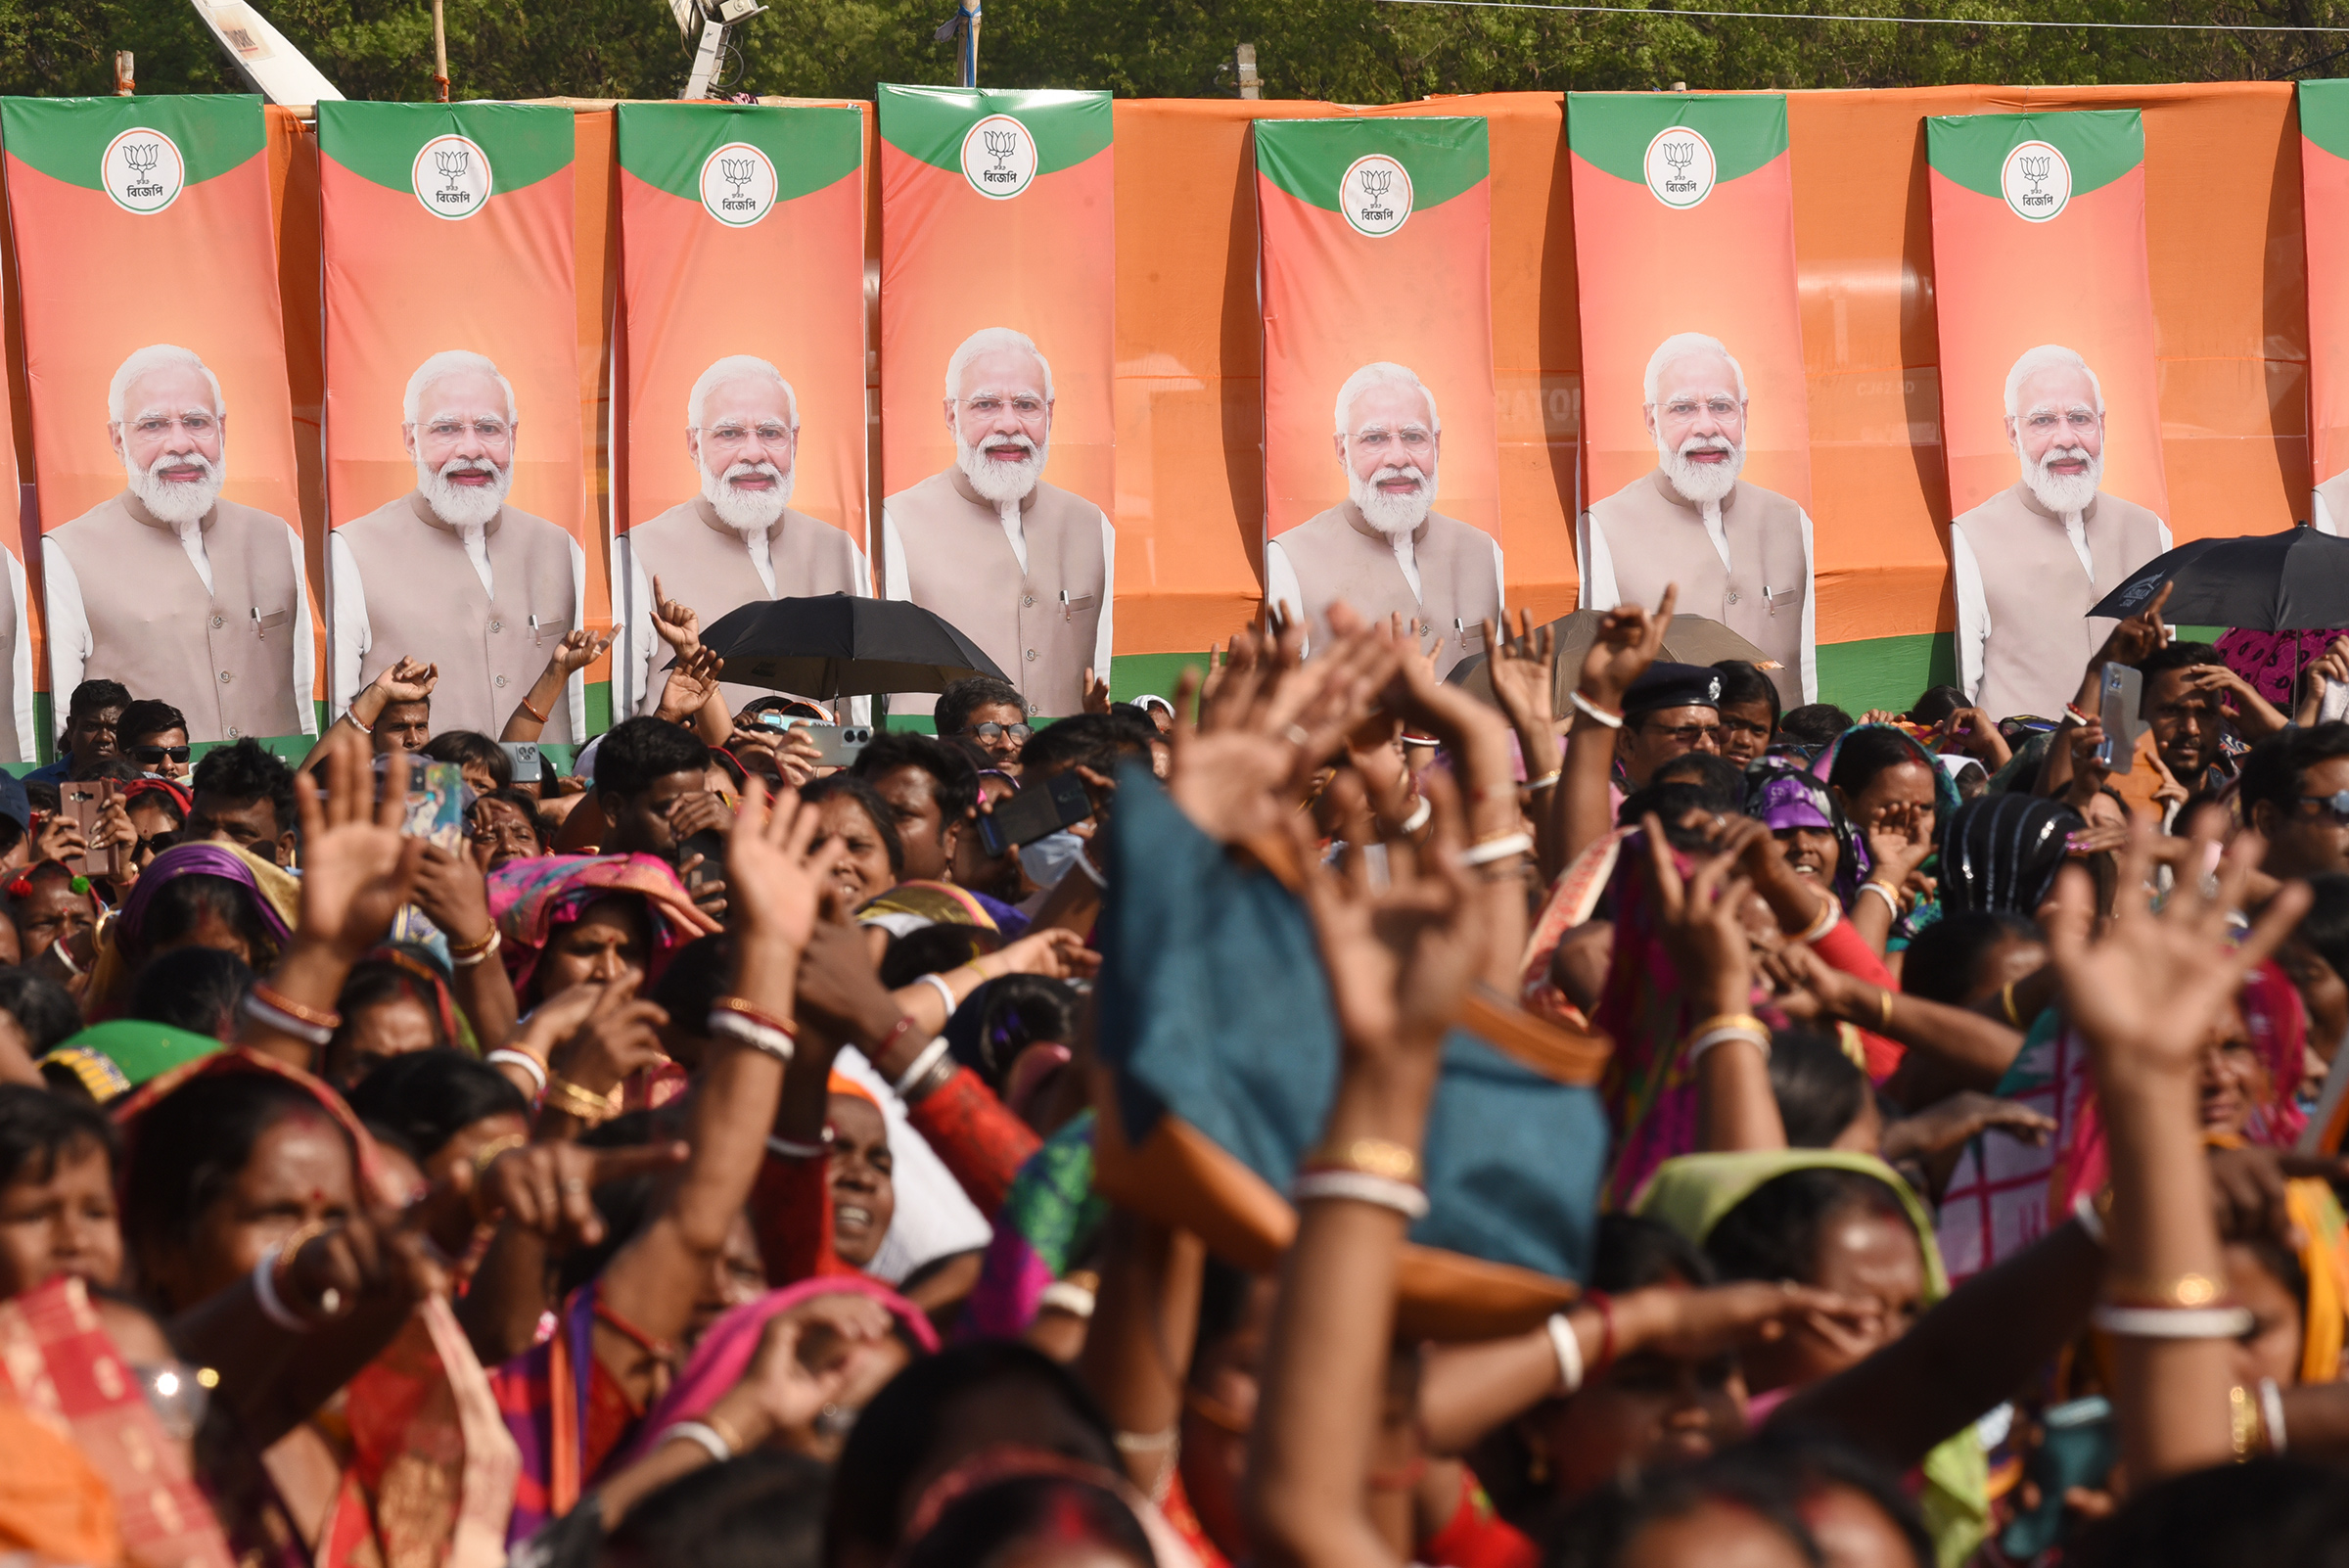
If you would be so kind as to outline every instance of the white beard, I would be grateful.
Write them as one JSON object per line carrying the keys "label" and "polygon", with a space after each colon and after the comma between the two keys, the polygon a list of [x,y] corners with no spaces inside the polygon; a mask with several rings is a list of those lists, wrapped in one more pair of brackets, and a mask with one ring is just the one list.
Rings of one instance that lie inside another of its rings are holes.
{"label": "white beard", "polygon": [[[217,465],[196,453],[161,457],[150,469],[141,469],[124,457],[128,488],[158,521],[178,529],[201,520],[214,505],[224,482],[225,456]],[[193,482],[172,482],[161,479],[160,471],[167,467],[201,466],[205,477]]]}
{"label": "white beard", "polygon": [[[2103,467],[2100,454],[2089,456],[2081,447],[2054,446],[2036,464],[2023,455],[2018,444],[2017,453],[2024,484],[2041,505],[2058,515],[2083,512],[2097,498]],[[2084,472],[2071,477],[2048,472],[2048,462],[2073,456],[2085,458],[2087,466]]]}
{"label": "white beard", "polygon": [[[1435,490],[1435,474],[1432,466],[1423,471],[1417,464],[1384,466],[1365,480],[1348,464],[1348,496],[1368,524],[1390,538],[1413,533],[1425,520],[1432,507]],[[1418,482],[1416,489],[1401,494],[1389,493],[1377,487],[1382,481],[1405,477]]]}
{"label": "white beard", "polygon": [[[417,462],[418,486],[431,512],[443,523],[455,529],[483,529],[494,520],[504,501],[512,481],[511,469],[483,460],[456,459],[434,472],[419,458]],[[456,485],[449,478],[452,474],[485,468],[494,479],[486,485]]]}
{"label": "white beard", "polygon": [[[793,493],[796,472],[782,472],[772,463],[737,463],[720,475],[702,469],[702,493],[727,527],[742,532],[762,532],[772,528],[782,516]],[[731,481],[747,475],[764,475],[775,481],[772,487],[763,491],[738,489]]]}
{"label": "white beard", "polygon": [[[1667,447],[1659,435],[1657,441],[1660,465],[1670,484],[1685,501],[1698,506],[1725,501],[1740,477],[1744,455],[1742,445],[1720,438],[1691,438],[1677,450]],[[1691,460],[1690,453],[1707,450],[1727,452],[1727,460],[1717,463],[1699,463]]]}
{"label": "white beard", "polygon": [[990,457],[984,448],[963,443],[957,431],[957,465],[981,496],[1000,508],[1020,503],[1036,488],[1048,456],[1049,439],[1038,445],[1023,436],[988,438],[988,445],[1016,444],[1027,448],[1031,455],[1017,463],[1006,463]]}

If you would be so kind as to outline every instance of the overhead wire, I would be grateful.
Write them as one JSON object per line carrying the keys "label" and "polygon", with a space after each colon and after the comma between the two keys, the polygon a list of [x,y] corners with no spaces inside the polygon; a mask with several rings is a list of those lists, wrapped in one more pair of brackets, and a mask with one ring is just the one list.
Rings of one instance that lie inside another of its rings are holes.
{"label": "overhead wire", "polygon": [[2248,23],[2193,23],[2015,19],[1887,16],[1857,14],[1690,9],[1674,6],[1644,7],[1551,3],[1542,0],[1379,0],[1387,4],[1520,10],[1602,15],[1651,19],[1689,18],[1736,20],[1766,20],[1973,27],[2032,27],[2077,29],[2198,31],[2203,32],[2269,32],[2349,34],[2349,25]]}

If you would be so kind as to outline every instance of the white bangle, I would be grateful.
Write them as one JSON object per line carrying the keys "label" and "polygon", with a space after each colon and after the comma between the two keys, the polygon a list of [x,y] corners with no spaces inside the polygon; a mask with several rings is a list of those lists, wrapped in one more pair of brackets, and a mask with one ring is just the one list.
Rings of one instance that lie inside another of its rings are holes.
{"label": "white bangle", "polygon": [[2094,1193],[2083,1192],[2076,1198],[2072,1207],[2072,1215],[2083,1230],[2100,1247],[2108,1244],[2104,1219],[2096,1207]]}
{"label": "white bangle", "polygon": [[703,1422],[687,1420],[673,1423],[663,1431],[661,1441],[663,1445],[675,1440],[689,1441],[703,1449],[716,1464],[728,1463],[734,1456],[731,1445],[713,1427]]}
{"label": "white bangle", "polygon": [[2167,1308],[2133,1307],[2105,1304],[2096,1307],[2090,1317],[2093,1326],[2108,1334],[2124,1337],[2179,1340],[2236,1339],[2255,1326],[2252,1313],[2243,1307]]}
{"label": "white bangle", "polygon": [[802,1160],[823,1157],[829,1152],[825,1143],[804,1144],[776,1135],[770,1135],[765,1142],[770,1153],[785,1159]]}
{"label": "white bangle", "polygon": [[1812,926],[1794,940],[1810,944],[1819,941],[1833,930],[1842,917],[1842,910],[1838,901],[1830,895],[1823,899],[1824,908]]}
{"label": "white bangle", "polygon": [[251,1277],[254,1296],[263,1315],[276,1325],[294,1333],[308,1333],[313,1325],[290,1310],[277,1293],[273,1276],[283,1250],[282,1245],[274,1245],[265,1250],[253,1269]]}
{"label": "white bangle", "polygon": [[1082,1319],[1091,1319],[1097,1304],[1096,1292],[1066,1278],[1047,1285],[1039,1295],[1037,1311],[1052,1310]]}
{"label": "white bangle", "polygon": [[501,1048],[490,1051],[483,1060],[489,1066],[510,1065],[523,1069],[533,1081],[536,1094],[543,1095],[549,1081],[545,1067],[526,1052],[510,1048]]}
{"label": "white bangle", "polygon": [[333,1038],[333,1030],[325,1026],[309,1023],[262,1000],[258,995],[249,992],[241,1004],[248,1018],[264,1027],[321,1048],[329,1044]]}
{"label": "white bangle", "polygon": [[950,986],[941,974],[930,972],[917,976],[917,983],[929,985],[935,989],[944,1004],[945,1017],[950,1020],[960,1004]]}
{"label": "white bangle", "polygon": [[1480,867],[1500,860],[1531,852],[1535,844],[1531,835],[1521,831],[1493,839],[1476,845],[1460,853],[1460,864],[1465,867]]}
{"label": "white bangle", "polygon": [[71,975],[79,978],[86,971],[73,959],[68,942],[61,938],[50,945],[50,950],[54,952],[58,962]]}
{"label": "white bangle", "polygon": [[1562,768],[1554,768],[1545,774],[1525,781],[1522,788],[1531,793],[1540,791],[1557,784],[1562,776]]}
{"label": "white bangle", "polygon": [[705,1029],[710,1036],[753,1048],[786,1065],[792,1061],[795,1051],[795,1041],[789,1034],[757,1021],[729,1008],[713,1008],[705,1022]]}
{"label": "white bangle", "polygon": [[1098,890],[1106,891],[1108,886],[1105,875],[1092,864],[1087,853],[1081,848],[1073,861],[1075,868],[1082,872]]}
{"label": "white bangle", "polygon": [[476,951],[461,956],[452,949],[449,959],[453,968],[464,969],[475,967],[499,950],[502,944],[502,935],[493,925],[486,945]]}
{"label": "white bangle", "polygon": [[1427,824],[1432,814],[1432,805],[1424,795],[1418,797],[1415,808],[1399,827],[1398,836],[1407,837],[1416,833]]}
{"label": "white bangle", "polygon": [[2272,1376],[2259,1379],[2258,1390],[2263,1421],[2266,1428],[2270,1456],[2280,1456],[2285,1453],[2287,1448],[2283,1407],[2277,1381]]}
{"label": "white bangle", "polygon": [[1893,918],[1897,920],[1903,912],[1900,900],[1896,894],[1881,883],[1871,878],[1863,882],[1858,890],[1859,895],[1874,894],[1886,903]]}
{"label": "white bangle", "polygon": [[1318,1199],[1337,1199],[1360,1202],[1398,1212],[1413,1222],[1427,1216],[1431,1205],[1423,1189],[1409,1182],[1358,1171],[1341,1169],[1311,1172],[1297,1177],[1289,1187],[1292,1204]]}
{"label": "white bangle", "polygon": [[1570,694],[1570,702],[1577,711],[1605,727],[1621,731],[1626,721],[1624,716],[1607,713],[1577,690]]}
{"label": "white bangle", "polygon": [[1586,1369],[1578,1338],[1566,1314],[1554,1314],[1547,1318],[1545,1325],[1558,1365],[1558,1394],[1571,1397],[1583,1384]]}
{"label": "white bangle", "polygon": [[1757,1046],[1766,1064],[1771,1056],[1771,1040],[1766,1033],[1744,1025],[1729,1025],[1709,1031],[1690,1040],[1683,1053],[1684,1062],[1692,1071],[1705,1053],[1717,1045],[1729,1040],[1744,1040]]}
{"label": "white bangle", "polygon": [[949,1043],[943,1033],[919,1053],[907,1069],[893,1085],[894,1091],[902,1099],[949,1051]]}

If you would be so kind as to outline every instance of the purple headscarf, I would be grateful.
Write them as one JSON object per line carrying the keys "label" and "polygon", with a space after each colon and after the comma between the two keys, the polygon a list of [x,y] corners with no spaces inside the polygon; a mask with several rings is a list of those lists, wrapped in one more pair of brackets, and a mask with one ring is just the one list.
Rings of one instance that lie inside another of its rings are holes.
{"label": "purple headscarf", "polygon": [[233,883],[245,891],[267,931],[281,946],[291,941],[292,932],[280,910],[261,887],[252,863],[233,847],[218,842],[181,843],[161,853],[139,874],[116,918],[117,945],[127,949],[139,947],[145,915],[163,884],[185,875],[207,875]]}

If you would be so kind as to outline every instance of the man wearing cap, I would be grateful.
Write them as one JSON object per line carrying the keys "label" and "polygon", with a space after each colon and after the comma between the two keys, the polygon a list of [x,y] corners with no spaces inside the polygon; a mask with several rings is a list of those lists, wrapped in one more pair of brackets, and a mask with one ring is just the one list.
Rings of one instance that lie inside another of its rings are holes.
{"label": "man wearing cap", "polygon": [[1719,754],[1721,741],[1720,709],[1722,674],[1710,667],[1659,662],[1653,665],[1631,685],[1625,699],[1622,726],[1617,735],[1617,760],[1630,790],[1643,789],[1654,769],[1672,759],[1695,751]]}

